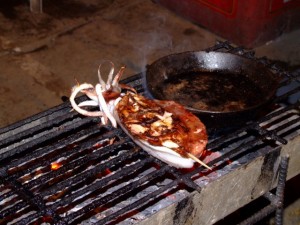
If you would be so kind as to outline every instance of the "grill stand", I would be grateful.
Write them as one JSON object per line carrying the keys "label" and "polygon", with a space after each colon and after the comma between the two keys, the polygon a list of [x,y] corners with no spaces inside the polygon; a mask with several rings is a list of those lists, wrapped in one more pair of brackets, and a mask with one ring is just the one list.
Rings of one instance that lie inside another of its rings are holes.
{"label": "grill stand", "polygon": [[[284,170],[279,168],[280,155],[290,155],[287,173],[287,181],[299,173],[300,169],[299,161],[300,153],[299,148],[300,142],[300,138],[297,137],[284,146],[255,159],[249,163],[219,178],[217,181],[209,183],[207,186],[203,187],[200,193],[195,191],[187,198],[176,204],[174,204],[145,220],[140,222],[139,225],[153,225],[162,224],[166,225],[195,224],[214,224],[244,206],[261,197],[268,198],[270,196],[271,205],[259,212],[255,215],[254,219],[258,221],[276,210],[277,210],[276,223],[279,224],[282,220],[282,206],[283,202],[279,196],[283,195],[284,183]],[[265,167],[263,162],[271,161],[266,158],[272,159],[273,164],[269,171],[271,174],[274,170],[274,175],[264,179],[263,185],[260,185],[254,180],[259,181]],[[277,183],[272,183],[277,179],[276,171],[282,171],[278,181],[279,188],[275,196],[268,191],[276,187]],[[256,222],[251,220],[243,224],[250,224]],[[284,167],[288,164],[282,163],[281,166]],[[272,201],[272,196],[275,200]]]}
{"label": "grill stand", "polygon": [[270,205],[265,207],[255,214],[242,222],[238,225],[247,225],[254,224],[258,222],[266,217],[275,211],[276,211],[275,218],[275,224],[278,225],[282,225],[283,223],[283,212],[284,192],[287,174],[289,160],[289,156],[283,156],[281,160],[279,172],[278,181],[276,192],[276,195],[272,194],[271,192],[267,192],[263,197],[264,197],[270,201]]}
{"label": "grill stand", "polygon": [[[300,92],[299,78],[276,68],[268,59],[255,59],[253,53],[240,48],[235,48],[226,43],[218,43],[212,50],[223,50],[233,52],[259,61],[287,78],[282,87],[294,82],[295,88],[277,95],[274,104],[279,102],[278,108],[265,116],[225,135],[211,138],[207,148],[221,154],[221,156],[207,164],[215,169],[209,173],[200,167],[184,172],[170,167],[140,151],[121,130],[110,127],[99,126],[99,118],[90,118],[82,117],[75,112],[70,112],[70,103],[65,103],[0,130],[0,187],[3,193],[0,192],[0,206],[0,225],[11,221],[18,220],[16,224],[28,224],[32,221],[40,222],[45,217],[55,224],[78,224],[88,218],[87,224],[97,216],[97,224],[116,224],[116,218],[122,224],[154,225],[213,224],[258,198],[263,196],[271,200],[270,212],[277,209],[277,222],[282,221],[282,202],[276,197],[283,195],[284,186],[278,189],[277,195],[272,195],[269,191],[281,184],[280,179],[284,180],[285,175],[280,175],[277,183],[281,157],[290,156],[286,178],[290,179],[300,173],[300,127],[299,96],[296,103],[290,103],[286,101]],[[139,93],[143,92],[141,76],[135,75],[123,82],[136,88]],[[62,167],[57,170],[49,170],[50,163],[61,159],[66,160]],[[117,211],[107,211],[105,205],[112,205]],[[25,215],[20,213],[20,208],[27,210],[31,213]],[[114,173],[105,173],[108,167]],[[241,221],[232,222],[228,224],[236,224]],[[70,207],[57,209],[65,205]],[[97,210],[90,216],[91,210]],[[62,197],[56,193],[63,193]]]}

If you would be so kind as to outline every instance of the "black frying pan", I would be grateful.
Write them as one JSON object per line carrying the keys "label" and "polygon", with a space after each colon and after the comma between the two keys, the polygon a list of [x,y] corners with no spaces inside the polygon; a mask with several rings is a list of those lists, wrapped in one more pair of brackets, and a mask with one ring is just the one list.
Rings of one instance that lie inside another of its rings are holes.
{"label": "black frying pan", "polygon": [[257,61],[229,53],[217,52],[208,52],[200,51],[198,52],[186,52],[167,56],[159,59],[147,67],[145,78],[146,90],[152,98],[164,100],[173,100],[185,106],[189,110],[198,116],[205,123],[208,128],[218,128],[238,126],[258,116],[275,95],[280,79],[266,67]]}

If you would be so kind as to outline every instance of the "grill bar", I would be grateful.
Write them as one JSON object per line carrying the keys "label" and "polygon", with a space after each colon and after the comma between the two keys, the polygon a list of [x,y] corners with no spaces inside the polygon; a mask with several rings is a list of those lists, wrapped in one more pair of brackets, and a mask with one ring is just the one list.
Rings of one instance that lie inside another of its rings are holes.
{"label": "grill bar", "polygon": [[[75,112],[71,113],[61,114],[61,110],[67,109],[67,104],[63,104],[62,107],[58,107],[53,110],[49,110],[51,111],[46,113],[41,113],[33,117],[31,120],[29,119],[24,120],[25,123],[29,123],[29,124],[35,121],[37,121],[38,122],[31,127],[29,126],[22,129],[21,126],[20,122],[16,124],[12,125],[12,127],[6,128],[2,128],[0,131],[1,134],[11,131],[10,134],[13,134],[12,135],[5,138],[1,143],[0,147],[2,148],[10,144],[15,142],[17,140],[21,140],[25,138],[29,137],[33,134],[41,132],[46,129],[52,129],[53,126],[59,126],[57,125],[62,124],[66,121],[70,120],[74,117],[76,116]],[[14,129],[17,129],[20,128],[20,130],[17,134]],[[57,116],[58,113],[61,116]]]}
{"label": "grill bar", "polygon": [[[121,176],[123,177],[132,175],[135,171],[143,168],[143,166],[144,166],[154,160],[150,158],[149,158],[135,164],[131,167],[130,168],[126,168],[123,170],[110,176],[111,177],[104,178],[103,180],[99,181],[96,183],[81,191],[79,191],[74,194],[68,199],[63,200],[56,203],[51,206],[51,208],[55,209],[58,207],[68,204],[72,203],[73,200],[77,198],[86,194],[86,192],[91,192],[95,191],[100,188],[103,188],[110,182],[108,181],[116,179]],[[43,193],[43,195],[46,195],[46,193]]]}
{"label": "grill bar", "polygon": [[263,196],[270,201],[270,204],[259,211],[239,224],[240,225],[247,225],[254,224],[258,222],[275,211],[276,211],[275,218],[275,224],[278,225],[282,225],[283,223],[283,211],[284,191],[287,174],[289,160],[289,156],[286,156],[282,157],[279,170],[278,183],[276,191],[276,195],[274,195],[270,192],[268,192]]}
{"label": "grill bar", "polygon": [[54,116],[58,113],[59,115],[61,111],[65,111],[69,110],[69,105],[67,104],[63,104],[56,106],[45,111],[39,113],[23,120],[17,122],[11,125],[0,129],[0,135],[2,135],[10,131],[13,131],[19,128],[20,129],[27,130],[26,126],[25,128],[24,125],[25,124],[29,124],[33,122],[31,121],[36,121],[40,120],[44,121],[48,116]]}
{"label": "grill bar", "polygon": [[[82,129],[88,126],[90,121],[91,123],[93,119],[87,119],[87,120],[76,122],[78,123],[73,123],[67,126],[68,127],[58,128],[60,127],[56,128],[55,127],[48,130],[47,131],[47,135],[40,135],[37,137],[33,138],[33,135],[37,134],[34,132],[42,132],[40,128],[33,131],[31,130],[27,132],[28,136],[23,134],[17,135],[16,140],[17,142],[21,142],[28,137],[29,141],[8,151],[2,152],[1,157],[1,163],[8,159],[8,158],[17,155],[15,154],[19,154],[28,149],[41,146],[43,143],[51,141],[51,139],[54,139],[61,135],[68,135],[66,134],[71,133],[76,130],[74,129],[82,128]],[[6,144],[11,143],[9,144],[13,144],[13,139],[11,138]],[[44,129],[48,128],[47,127],[43,127],[45,125],[39,125]],[[5,149],[4,146],[3,149]]]}
{"label": "grill bar", "polygon": [[[101,133],[99,127],[95,126],[92,126],[77,133],[72,136],[68,137],[65,139],[50,146],[46,146],[45,148],[41,148],[37,149],[37,151],[32,152],[31,155],[27,155],[24,157],[18,159],[18,160],[11,162],[9,166],[3,167],[7,170],[11,167],[15,167],[29,161],[33,158],[37,158],[47,153],[53,151],[51,150],[61,149],[69,143],[75,139],[78,139],[83,136],[86,135],[92,136],[98,133]],[[62,157],[66,156],[70,153],[67,152],[63,152],[61,156]],[[36,164],[35,167],[31,167],[35,169],[38,167],[42,165],[40,164]],[[55,157],[52,159],[57,160],[58,158],[59,157]],[[15,176],[19,176],[22,174],[18,174]],[[23,171],[24,175],[25,171]]]}
{"label": "grill bar", "polygon": [[[164,186],[158,190],[153,192],[152,193],[137,201],[136,201],[134,205],[141,207],[142,207],[152,199],[156,198],[162,194],[167,191],[169,191],[178,185],[179,181],[177,180],[174,181]],[[128,205],[130,206],[125,207],[117,212],[105,218],[96,224],[104,224],[109,221],[113,220],[119,216],[129,212],[135,208],[133,205]]]}

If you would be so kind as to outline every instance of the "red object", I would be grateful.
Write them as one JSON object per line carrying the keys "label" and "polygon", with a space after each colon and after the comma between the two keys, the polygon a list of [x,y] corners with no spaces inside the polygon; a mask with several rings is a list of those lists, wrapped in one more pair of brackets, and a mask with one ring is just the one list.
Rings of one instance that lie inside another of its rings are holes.
{"label": "red object", "polygon": [[236,44],[251,48],[262,44],[279,36],[284,32],[288,32],[300,27],[300,0],[217,0],[157,0],[160,4],[185,17],[205,27],[224,38]]}

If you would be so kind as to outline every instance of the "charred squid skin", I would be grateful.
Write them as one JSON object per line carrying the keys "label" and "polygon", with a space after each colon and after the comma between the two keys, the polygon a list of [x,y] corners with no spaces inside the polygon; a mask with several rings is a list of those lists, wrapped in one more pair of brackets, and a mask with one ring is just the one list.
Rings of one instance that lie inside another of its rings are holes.
{"label": "charred squid skin", "polygon": [[179,168],[192,168],[195,162],[195,161],[189,158],[185,158],[181,157],[178,153],[171,149],[163,146],[156,146],[152,145],[145,141],[137,138],[132,135],[124,126],[122,122],[120,120],[117,110],[114,111],[114,116],[117,120],[118,124],[125,133],[140,147],[154,157],[174,167]]}
{"label": "charred squid skin", "polygon": [[[153,156],[168,164],[177,168],[192,168],[195,162],[204,166],[209,169],[212,169],[198,159],[204,150],[207,142],[207,138],[205,126],[202,123],[196,116],[189,112],[181,105],[172,101],[150,100],[140,95],[131,87],[119,83],[120,78],[125,68],[123,66],[118,73],[113,78],[114,64],[110,62],[111,68],[107,82],[105,83],[101,76],[100,70],[101,64],[98,69],[99,83],[94,86],[86,83],[79,85],[73,87],[70,99],[71,104],[74,110],[83,115],[88,116],[100,116],[102,125],[106,125],[110,121],[113,127],[117,127],[117,123],[129,137],[139,146]],[[91,99],[77,104],[74,97],[80,92],[85,94]],[[82,108],[86,106],[99,106],[99,111],[89,111]],[[127,94],[121,93],[121,89],[128,89]],[[130,118],[126,120],[126,118],[132,114]]]}
{"label": "charred squid skin", "polygon": [[79,104],[76,103],[75,100],[76,95],[80,92],[87,90],[94,89],[93,85],[85,83],[82,83],[84,84],[74,86],[72,89],[72,93],[70,97],[70,102],[74,110],[75,110],[79,113],[85,116],[96,117],[101,117],[104,115],[103,112],[99,111],[88,111],[84,109],[80,108],[83,106],[94,106],[99,104],[93,100],[90,100],[82,102]]}
{"label": "charred squid skin", "polygon": [[[209,169],[212,169],[195,157],[201,155],[207,143],[207,136],[203,125],[199,119],[189,112],[183,107],[175,109],[171,109],[167,107],[170,111],[167,111],[163,106],[178,106],[178,104],[173,102],[165,101],[163,103],[156,100],[154,101],[137,94],[131,93],[127,93],[117,104],[114,112],[114,116],[125,133],[131,137],[134,142],[150,154],[164,162],[177,168],[190,168],[197,162]],[[196,123],[200,128],[194,131],[194,124],[190,123]],[[185,148],[193,147],[192,151]],[[200,140],[201,137],[205,140]]]}

